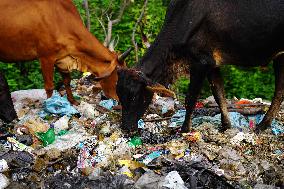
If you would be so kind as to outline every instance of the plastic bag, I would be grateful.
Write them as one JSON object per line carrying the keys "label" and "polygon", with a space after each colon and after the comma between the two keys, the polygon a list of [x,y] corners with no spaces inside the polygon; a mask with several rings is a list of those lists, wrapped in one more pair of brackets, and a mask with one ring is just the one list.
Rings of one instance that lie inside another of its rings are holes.
{"label": "plastic bag", "polygon": [[107,109],[111,110],[113,107],[118,105],[118,102],[116,100],[112,99],[107,99],[109,100],[104,100],[100,101],[99,105]]}
{"label": "plastic bag", "polygon": [[6,160],[2,159],[1,161],[0,159],[0,173],[7,171],[9,167]]}
{"label": "plastic bag", "polygon": [[79,106],[78,109],[78,110],[81,114],[83,116],[87,118],[93,119],[96,117],[94,116],[99,116],[99,112],[95,110],[94,106],[93,106],[90,104],[82,101]]}
{"label": "plastic bag", "polygon": [[4,175],[0,173],[0,189],[2,189],[6,188],[9,184],[9,179]]}
{"label": "plastic bag", "polygon": [[66,130],[68,127],[68,123],[70,118],[68,116],[64,116],[62,117],[57,121],[54,123],[54,128],[55,134],[57,134],[61,132],[59,131]]}
{"label": "plastic bag", "polygon": [[165,177],[164,181],[162,181],[161,185],[164,187],[166,187],[170,189],[186,189],[188,188],[184,186],[184,182],[177,171],[171,171],[171,173],[170,171],[166,177]]}
{"label": "plastic bag", "polygon": [[40,132],[36,133],[39,138],[43,143],[43,146],[46,146],[53,143],[55,140],[55,138],[54,125],[51,125],[48,131],[44,133]]}
{"label": "plastic bag", "polygon": [[43,106],[44,110],[46,113],[57,114],[61,115],[61,116],[65,115],[70,116],[79,113],[70,103],[65,97],[61,97],[58,93],[59,92],[54,92],[53,96],[44,101]]}

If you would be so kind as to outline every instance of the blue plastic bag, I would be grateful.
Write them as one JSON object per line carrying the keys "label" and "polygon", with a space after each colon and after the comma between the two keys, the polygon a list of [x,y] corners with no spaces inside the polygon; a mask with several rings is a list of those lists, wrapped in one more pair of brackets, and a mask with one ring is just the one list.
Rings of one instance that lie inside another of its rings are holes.
{"label": "blue plastic bag", "polygon": [[[249,128],[249,121],[247,117],[237,112],[229,112],[229,117],[232,127],[238,128],[241,129],[245,127]],[[195,118],[192,119],[192,125],[193,127],[197,127],[203,123],[206,122],[216,126],[220,126],[221,124],[221,114],[218,114],[213,117],[209,116],[203,116]],[[170,127],[181,127],[185,119],[186,110],[178,110],[172,117]],[[272,132],[276,135],[283,134],[284,132],[284,127],[282,123],[274,119],[271,124]],[[257,114],[249,117],[254,117],[256,121],[256,124],[259,124],[264,117],[264,114]]]}
{"label": "blue plastic bag", "polygon": [[145,124],[143,120],[141,119],[139,119],[138,122],[138,128],[140,129],[144,129],[145,128]]}
{"label": "blue plastic bag", "polygon": [[118,104],[118,102],[116,100],[112,99],[107,99],[109,100],[104,100],[100,101],[99,105],[110,110],[115,106],[119,105]]}
{"label": "blue plastic bag", "polygon": [[[274,119],[272,122],[271,126],[272,130],[272,132],[276,135],[283,134],[284,132],[284,127],[282,123]],[[255,119],[257,124],[259,124],[261,122],[265,115],[263,114],[257,114],[259,115],[255,115]]]}
{"label": "blue plastic bag", "polygon": [[169,127],[180,127],[183,123],[185,119],[186,110],[179,110],[172,116],[171,121],[171,123]]}
{"label": "blue plastic bag", "polygon": [[68,115],[66,116],[71,116],[75,114],[79,113],[70,103],[66,98],[67,97],[61,97],[58,92],[54,92],[53,96],[44,101],[43,106],[43,112],[38,113],[41,117],[50,114],[57,114],[61,116]]}

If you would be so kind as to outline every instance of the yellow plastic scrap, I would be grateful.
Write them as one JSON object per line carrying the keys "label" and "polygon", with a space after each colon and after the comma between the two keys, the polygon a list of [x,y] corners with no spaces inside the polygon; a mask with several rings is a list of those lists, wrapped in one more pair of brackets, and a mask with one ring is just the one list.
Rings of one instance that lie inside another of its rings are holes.
{"label": "yellow plastic scrap", "polygon": [[154,170],[155,173],[159,175],[163,175],[162,174],[161,170]]}
{"label": "yellow plastic scrap", "polygon": [[105,138],[103,134],[99,134],[98,137],[98,141],[104,141],[104,137]]}
{"label": "yellow plastic scrap", "polygon": [[91,72],[84,72],[83,74],[83,78],[84,77],[91,75]]}
{"label": "yellow plastic scrap", "polygon": [[185,151],[188,147],[188,144],[184,141],[170,141],[172,142],[168,143],[167,148],[170,150],[171,154],[178,156],[179,155],[185,152]]}
{"label": "yellow plastic scrap", "polygon": [[131,178],[135,177],[134,176],[132,172],[126,167],[123,167],[121,171],[121,174],[123,174]]}
{"label": "yellow plastic scrap", "polygon": [[122,172],[122,174],[126,175],[131,178],[133,178],[133,174],[130,172]]}
{"label": "yellow plastic scrap", "polygon": [[139,162],[130,160],[118,160],[119,165],[122,166],[127,166],[130,170],[134,170],[138,168],[145,167],[145,165]]}
{"label": "yellow plastic scrap", "polygon": [[110,137],[109,139],[113,142],[117,141],[120,136],[118,132],[114,132]]}
{"label": "yellow plastic scrap", "polygon": [[176,156],[175,159],[177,160],[185,156],[185,152],[182,152],[182,153]]}
{"label": "yellow plastic scrap", "polygon": [[183,136],[187,141],[194,142],[200,141],[202,138],[202,136],[200,132],[192,132],[188,133],[184,133],[182,134]]}

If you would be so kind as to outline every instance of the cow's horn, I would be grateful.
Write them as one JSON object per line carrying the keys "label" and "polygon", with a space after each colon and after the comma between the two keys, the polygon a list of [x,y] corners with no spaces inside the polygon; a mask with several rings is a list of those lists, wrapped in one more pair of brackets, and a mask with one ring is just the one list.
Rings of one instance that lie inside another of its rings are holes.
{"label": "cow's horn", "polygon": [[146,89],[151,91],[155,93],[160,93],[166,96],[176,98],[176,96],[174,92],[164,87],[163,85],[157,83],[155,84],[150,86],[146,86]]}
{"label": "cow's horn", "polygon": [[120,62],[124,61],[127,56],[129,55],[132,50],[132,47],[129,48],[122,54],[118,57],[118,61]]}

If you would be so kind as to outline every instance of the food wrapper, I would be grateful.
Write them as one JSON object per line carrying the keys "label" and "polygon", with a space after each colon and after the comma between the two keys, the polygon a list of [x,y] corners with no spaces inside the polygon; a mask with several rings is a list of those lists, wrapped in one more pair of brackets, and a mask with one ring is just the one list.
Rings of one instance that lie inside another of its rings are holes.
{"label": "food wrapper", "polygon": [[12,147],[16,147],[18,149],[16,150],[22,151],[26,151],[32,154],[32,151],[35,150],[31,147],[25,145],[19,142],[13,138],[11,137],[7,137],[8,142],[9,142],[14,146]]}

